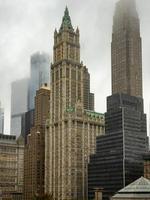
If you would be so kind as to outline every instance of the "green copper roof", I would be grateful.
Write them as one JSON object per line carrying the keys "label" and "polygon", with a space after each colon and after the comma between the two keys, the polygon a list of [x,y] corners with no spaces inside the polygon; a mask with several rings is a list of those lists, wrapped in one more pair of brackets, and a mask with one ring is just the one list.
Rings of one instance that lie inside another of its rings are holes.
{"label": "green copper roof", "polygon": [[71,22],[71,17],[70,19],[68,8],[66,7],[62,21],[62,23],[60,29],[67,28],[73,30],[73,28]]}
{"label": "green copper roof", "polygon": [[95,118],[104,118],[104,114],[95,112],[90,110],[85,110],[86,114],[90,117]]}

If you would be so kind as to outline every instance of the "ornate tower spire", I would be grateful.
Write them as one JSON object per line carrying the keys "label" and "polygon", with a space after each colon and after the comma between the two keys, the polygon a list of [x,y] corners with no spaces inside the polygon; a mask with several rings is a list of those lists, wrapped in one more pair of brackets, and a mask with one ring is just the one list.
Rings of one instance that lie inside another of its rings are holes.
{"label": "ornate tower spire", "polygon": [[73,30],[73,29],[70,16],[69,15],[68,7],[66,5],[66,7],[62,21],[62,23],[60,29],[61,30],[66,28],[72,30]]}
{"label": "ornate tower spire", "polygon": [[62,62],[63,61],[67,60],[70,62],[72,62],[80,64],[80,49],[79,36],[79,32],[78,28],[77,31],[74,30],[71,22],[71,17],[70,19],[68,8],[66,7],[62,21],[61,27],[60,28],[58,33],[55,29],[54,38],[54,63]]}

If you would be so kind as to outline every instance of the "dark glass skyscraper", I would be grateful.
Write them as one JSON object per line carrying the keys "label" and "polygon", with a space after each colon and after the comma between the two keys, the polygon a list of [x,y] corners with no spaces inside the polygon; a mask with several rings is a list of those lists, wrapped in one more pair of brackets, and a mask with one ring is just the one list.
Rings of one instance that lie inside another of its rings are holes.
{"label": "dark glass skyscraper", "polygon": [[148,146],[147,143],[146,116],[143,110],[142,87],[142,58],[139,20],[134,0],[120,0],[116,5],[113,27],[112,42],[112,96],[107,98],[107,111],[105,114],[105,135],[97,138],[96,150],[96,154],[91,156],[88,171],[88,175],[89,199],[94,199],[94,194],[93,189],[99,187],[104,188],[104,200],[108,200],[113,194],[138,178],[143,175],[143,155],[147,150]]}

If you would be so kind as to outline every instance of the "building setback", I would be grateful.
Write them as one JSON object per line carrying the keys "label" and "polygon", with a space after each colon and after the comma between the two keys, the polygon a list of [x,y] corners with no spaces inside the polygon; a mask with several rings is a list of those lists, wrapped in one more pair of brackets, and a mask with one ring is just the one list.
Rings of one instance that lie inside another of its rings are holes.
{"label": "building setback", "polygon": [[148,149],[147,131],[146,122],[146,116],[143,109],[142,88],[142,83],[141,44],[139,20],[134,0],[120,0],[116,5],[113,27],[112,42],[112,96],[107,97],[107,111],[105,114],[105,135],[97,138],[96,154],[91,156],[88,172],[89,199],[93,199],[94,195],[93,189],[99,187],[104,188],[104,200],[108,200],[113,194],[119,190],[143,175],[144,172],[143,167],[143,155]]}
{"label": "building setback", "polygon": [[75,31],[72,26],[70,16],[67,8],[66,8],[61,26],[58,32],[55,29],[54,38],[54,61],[51,67],[51,84],[50,107],[50,117],[47,123],[46,135],[45,170],[45,193],[53,194],[54,198],[59,200],[74,199],[87,199],[87,166],[89,155],[95,152],[95,148],[96,136],[100,135],[104,133],[104,115],[89,110],[90,98],[90,76],[88,70],[80,60],[80,53],[79,32],[78,27]]}
{"label": "building setback", "polygon": [[45,128],[46,120],[49,116],[49,106],[50,90],[47,86],[43,86],[37,91],[35,99],[35,113],[34,126],[31,128],[30,133],[27,138],[27,143],[25,147],[24,171],[24,200],[32,200],[36,194],[43,195],[44,193],[44,180],[45,170],[44,166],[45,162]]}
{"label": "building setback", "polygon": [[12,193],[19,193],[21,197],[22,195],[23,191],[23,187],[24,179],[23,181],[24,171],[24,141],[22,137],[20,136],[16,141],[16,136],[10,135],[6,135],[0,134],[0,199],[6,199],[11,197]]}

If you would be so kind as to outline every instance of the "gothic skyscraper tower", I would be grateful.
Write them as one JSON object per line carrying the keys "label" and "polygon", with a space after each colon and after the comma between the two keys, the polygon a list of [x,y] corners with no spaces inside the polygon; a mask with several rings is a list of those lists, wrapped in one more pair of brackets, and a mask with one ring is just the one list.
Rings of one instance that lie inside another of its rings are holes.
{"label": "gothic skyscraper tower", "polygon": [[90,91],[90,76],[87,69],[80,60],[80,53],[79,32],[78,28],[74,31],[69,14],[67,7],[59,31],[55,30],[54,37],[54,54],[53,63],[51,66],[51,77],[50,116],[46,130],[46,137],[45,172],[45,193],[52,193],[54,197],[59,200],[68,200],[87,199],[87,167],[89,156],[90,154],[95,152],[95,148],[96,136],[102,134],[104,131],[104,115],[94,112],[93,103],[92,104],[94,98]]}
{"label": "gothic skyscraper tower", "polygon": [[112,46],[111,44],[112,52],[111,51],[112,62],[112,94],[120,93],[124,93],[129,95],[138,97],[142,97],[142,53],[141,46],[140,27],[138,14],[136,10],[136,7],[135,0],[121,0],[116,4],[116,8],[113,21]]}

